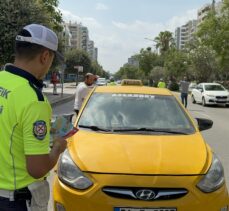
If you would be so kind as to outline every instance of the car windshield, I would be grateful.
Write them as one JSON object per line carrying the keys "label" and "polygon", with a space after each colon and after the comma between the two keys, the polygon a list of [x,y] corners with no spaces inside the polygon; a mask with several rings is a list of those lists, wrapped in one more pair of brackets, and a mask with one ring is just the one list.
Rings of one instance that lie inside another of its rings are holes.
{"label": "car windshield", "polygon": [[208,91],[225,91],[225,89],[220,85],[205,85],[205,90]]}
{"label": "car windshield", "polygon": [[192,134],[195,130],[192,124],[179,104],[173,96],[150,95],[146,94],[123,94],[101,93],[94,93],[90,98],[78,122],[78,126],[84,128],[90,128],[97,131],[124,132],[154,133],[159,134]]}

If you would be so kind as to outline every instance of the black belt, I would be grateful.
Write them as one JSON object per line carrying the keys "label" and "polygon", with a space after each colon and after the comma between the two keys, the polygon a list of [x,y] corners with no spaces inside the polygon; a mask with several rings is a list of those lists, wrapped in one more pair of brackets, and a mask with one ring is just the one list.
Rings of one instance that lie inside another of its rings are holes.
{"label": "black belt", "polygon": [[24,187],[26,188],[22,188],[14,191],[14,199],[15,201],[20,200],[31,200],[32,196],[30,190],[29,191],[28,187]]}
{"label": "black belt", "polygon": [[27,200],[31,200],[32,196],[30,191],[29,191],[28,187],[24,187],[26,188],[23,188],[15,190],[8,190],[0,189],[0,197],[6,198],[10,200],[9,201]]}

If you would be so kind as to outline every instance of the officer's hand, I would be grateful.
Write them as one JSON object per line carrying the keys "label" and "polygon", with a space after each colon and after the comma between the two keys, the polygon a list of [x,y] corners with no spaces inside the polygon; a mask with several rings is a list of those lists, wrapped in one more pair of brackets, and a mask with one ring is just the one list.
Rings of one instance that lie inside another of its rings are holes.
{"label": "officer's hand", "polygon": [[66,142],[65,138],[59,137],[54,139],[53,148],[57,149],[59,152],[60,153],[61,153],[65,150],[67,145],[67,140]]}

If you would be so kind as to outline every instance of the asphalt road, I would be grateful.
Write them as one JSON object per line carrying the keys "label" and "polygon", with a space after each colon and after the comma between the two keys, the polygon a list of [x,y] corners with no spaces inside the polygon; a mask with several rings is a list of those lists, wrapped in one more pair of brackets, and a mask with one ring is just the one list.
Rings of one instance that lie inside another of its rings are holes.
{"label": "asphalt road", "polygon": [[60,115],[74,112],[73,105],[74,107],[74,100],[72,100],[68,102],[63,104],[58,105],[53,107],[53,114],[56,115]]}
{"label": "asphalt road", "polygon": [[[227,186],[229,187],[229,129],[228,131],[229,125],[229,108],[221,106],[213,106],[203,107],[202,105],[198,104],[193,104],[191,103],[191,99],[189,97],[188,101],[188,105],[187,109],[190,114],[191,114],[193,118],[197,117],[206,118],[213,120],[214,123],[212,128],[208,130],[202,132],[202,134],[207,143],[211,146],[212,150],[216,153],[221,160],[223,164],[224,167]],[[69,102],[58,106],[57,106],[53,108],[54,115],[60,115],[65,113],[69,113],[73,112],[73,105],[74,101],[73,100]],[[52,202],[51,204],[48,210],[52,210]]]}

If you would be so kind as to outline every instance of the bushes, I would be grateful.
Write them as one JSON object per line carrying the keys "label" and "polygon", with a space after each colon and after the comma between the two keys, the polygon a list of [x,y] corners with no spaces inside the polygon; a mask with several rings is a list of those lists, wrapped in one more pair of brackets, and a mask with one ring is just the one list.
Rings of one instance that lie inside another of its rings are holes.
{"label": "bushes", "polygon": [[179,86],[177,82],[170,82],[172,83],[168,84],[168,89],[172,91],[179,91]]}

